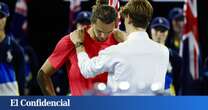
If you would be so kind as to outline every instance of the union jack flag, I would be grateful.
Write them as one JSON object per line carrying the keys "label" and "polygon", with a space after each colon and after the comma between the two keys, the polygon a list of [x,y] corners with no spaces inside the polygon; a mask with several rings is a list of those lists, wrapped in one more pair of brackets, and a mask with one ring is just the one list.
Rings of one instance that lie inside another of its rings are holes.
{"label": "union jack flag", "polygon": [[198,41],[199,41],[198,28],[197,10],[197,0],[186,0],[185,7],[184,6],[185,12],[185,22],[184,31],[182,39],[182,44],[180,50],[180,56],[182,56],[184,64],[184,71],[183,69],[184,74],[188,74],[187,73],[191,74],[192,78],[195,80],[199,79],[199,74],[200,68],[199,70],[200,58],[200,51]]}
{"label": "union jack flag", "polygon": [[120,6],[119,0],[109,0],[108,4],[109,2],[109,6],[110,6],[114,7],[118,12],[118,10]]}
{"label": "union jack flag", "polygon": [[[108,0],[108,5],[114,7],[116,10],[118,12],[120,5],[120,1],[118,0]],[[119,27],[121,23],[120,18],[120,14],[118,13],[118,20],[116,22],[116,26],[115,27],[119,28]]]}

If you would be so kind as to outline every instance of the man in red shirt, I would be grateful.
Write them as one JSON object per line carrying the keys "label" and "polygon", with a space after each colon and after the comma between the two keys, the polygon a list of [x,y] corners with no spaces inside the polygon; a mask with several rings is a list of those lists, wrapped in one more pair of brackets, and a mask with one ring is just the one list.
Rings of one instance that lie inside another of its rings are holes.
{"label": "man in red shirt", "polygon": [[[45,62],[41,68],[38,74],[37,78],[42,91],[45,95],[56,95],[54,89],[53,84],[51,80],[51,77],[55,72],[57,70],[63,65],[66,63],[69,82],[72,97],[73,96],[79,96],[84,95],[87,91],[92,90],[95,83],[101,82],[106,83],[107,81],[107,74],[105,73],[98,76],[94,78],[89,79],[85,79],[81,74],[78,66],[78,62],[75,47],[79,45],[80,44],[73,44],[71,40],[71,34],[65,36],[60,40],[56,46],[54,51],[53,52]],[[102,4],[98,4],[93,7],[93,8],[91,20],[91,24],[92,26],[88,29],[83,29],[84,41],[83,43],[86,49],[87,54],[91,57],[96,56],[97,56],[99,51],[109,46],[116,44],[125,40],[125,38],[124,34],[120,31],[114,29],[115,27],[115,22],[117,18],[117,14],[114,8],[110,6]]]}

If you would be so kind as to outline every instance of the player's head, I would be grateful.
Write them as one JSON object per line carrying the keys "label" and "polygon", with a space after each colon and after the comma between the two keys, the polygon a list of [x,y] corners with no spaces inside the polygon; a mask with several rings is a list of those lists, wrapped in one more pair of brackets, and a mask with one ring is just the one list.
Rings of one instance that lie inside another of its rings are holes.
{"label": "player's head", "polygon": [[90,20],[92,13],[88,11],[83,11],[79,12],[76,18],[76,23],[77,29],[81,29],[80,28],[89,26],[91,24]]}
{"label": "player's head", "polygon": [[168,35],[168,32],[170,28],[170,24],[168,20],[166,18],[162,17],[157,17],[153,19],[150,26],[151,30],[151,35],[153,40],[159,43],[165,44],[166,39]]}
{"label": "player's head", "polygon": [[117,14],[115,9],[112,7],[105,4],[96,4],[93,8],[91,20],[92,25],[94,34],[95,34],[95,39],[99,41],[103,41],[107,40],[107,38],[112,31],[114,30],[115,26],[115,22],[117,18]]}
{"label": "player's head", "polygon": [[124,7],[121,12],[121,14],[124,19],[127,32],[128,32],[128,26],[132,26],[136,28],[141,28],[145,29],[147,28],[152,17],[153,12],[153,8],[151,4],[147,1],[149,0],[130,0]]}
{"label": "player's head", "polygon": [[172,24],[174,32],[179,33],[181,33],[183,31],[184,21],[184,13],[182,9],[180,8],[173,8],[169,13],[169,18]]}
{"label": "player's head", "polygon": [[2,2],[0,2],[0,31],[4,30],[5,28],[7,18],[9,15],[10,14],[9,11],[8,5]]}

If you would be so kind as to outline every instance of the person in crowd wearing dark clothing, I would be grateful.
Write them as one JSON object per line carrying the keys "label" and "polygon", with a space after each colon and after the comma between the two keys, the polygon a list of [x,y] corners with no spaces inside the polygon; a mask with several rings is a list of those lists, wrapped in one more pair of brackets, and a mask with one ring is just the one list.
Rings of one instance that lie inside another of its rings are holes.
{"label": "person in crowd wearing dark clothing", "polygon": [[91,23],[90,20],[92,13],[88,11],[82,11],[80,12],[79,12],[77,16],[75,21],[76,23],[76,29],[81,29],[82,28],[89,27]]}
{"label": "person in crowd wearing dark clothing", "polygon": [[35,51],[30,45],[28,39],[29,38],[28,33],[28,25],[27,27],[28,21],[27,23],[28,5],[29,1],[23,0],[18,0],[15,5],[16,5],[14,12],[12,15],[12,18],[9,27],[10,32],[14,35],[15,39],[16,40],[18,44],[22,46],[24,50],[24,57],[26,64],[26,72],[25,77],[26,79],[25,84],[26,86],[25,91],[25,95],[41,95],[41,91],[37,83],[36,76],[37,76],[37,72],[39,68],[39,60],[40,60]]}
{"label": "person in crowd wearing dark clothing", "polygon": [[170,31],[170,33],[167,39],[166,45],[170,48],[174,50],[178,53],[179,53],[179,50],[183,32],[184,22],[184,17],[183,10],[180,8],[173,8],[169,13],[169,19],[172,27]]}
{"label": "person in crowd wearing dark clothing", "polygon": [[[166,79],[165,88],[167,90],[173,95],[178,95],[178,93],[180,86],[181,81],[180,83],[181,68],[182,60],[180,56],[178,55],[176,51],[170,48],[169,49],[169,59],[170,61],[168,71],[166,75]],[[166,40],[170,29],[170,24],[168,20],[166,18],[162,17],[157,17],[153,19],[151,23],[151,36],[153,40],[164,45],[165,45]]]}
{"label": "person in crowd wearing dark clothing", "polygon": [[24,54],[23,50],[20,45],[19,46],[13,38],[13,35],[10,33],[5,31],[6,21],[10,14],[8,5],[2,2],[0,2],[0,95],[24,95],[25,76],[25,65]]}

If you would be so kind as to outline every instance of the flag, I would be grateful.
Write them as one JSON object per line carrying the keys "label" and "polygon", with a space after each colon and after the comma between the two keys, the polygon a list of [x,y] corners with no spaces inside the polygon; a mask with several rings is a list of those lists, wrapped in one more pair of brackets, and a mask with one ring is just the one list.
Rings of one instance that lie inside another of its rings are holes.
{"label": "flag", "polygon": [[185,21],[184,32],[182,38],[182,44],[180,50],[180,55],[183,59],[184,65],[183,70],[183,74],[191,74],[192,78],[192,79],[196,80],[199,79],[199,75],[200,69],[199,70],[200,60],[200,52],[199,45],[198,41],[199,41],[198,29],[198,25],[197,8],[197,0],[186,0],[184,10],[185,8]]}
{"label": "flag", "polygon": [[[120,1],[118,0],[108,0],[108,5],[114,7],[117,12],[119,11],[120,3]],[[117,13],[118,17],[118,20],[116,22],[116,26],[114,27],[119,28],[121,24],[120,18],[120,14],[118,13]]]}
{"label": "flag", "polygon": [[118,12],[119,6],[120,8],[120,4],[119,0],[109,0],[108,5],[114,7]]}

